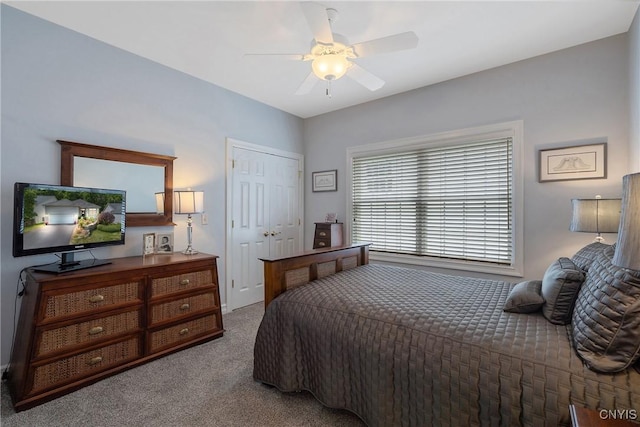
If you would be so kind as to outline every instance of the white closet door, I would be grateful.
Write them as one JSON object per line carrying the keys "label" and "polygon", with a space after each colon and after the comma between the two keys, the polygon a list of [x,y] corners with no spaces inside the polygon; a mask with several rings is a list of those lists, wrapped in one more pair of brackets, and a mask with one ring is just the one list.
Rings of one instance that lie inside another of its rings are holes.
{"label": "white closet door", "polygon": [[270,176],[270,213],[269,217],[270,227],[270,247],[269,256],[274,257],[290,256],[301,250],[301,243],[299,239],[300,220],[299,203],[299,169],[297,159],[274,156],[269,166],[273,166]]}
{"label": "white closet door", "polygon": [[264,280],[263,263],[258,258],[289,255],[299,251],[301,247],[300,200],[300,181],[298,160],[234,146],[232,155],[233,161],[231,193],[231,258],[231,293],[227,299],[229,309],[235,309],[264,300]]}

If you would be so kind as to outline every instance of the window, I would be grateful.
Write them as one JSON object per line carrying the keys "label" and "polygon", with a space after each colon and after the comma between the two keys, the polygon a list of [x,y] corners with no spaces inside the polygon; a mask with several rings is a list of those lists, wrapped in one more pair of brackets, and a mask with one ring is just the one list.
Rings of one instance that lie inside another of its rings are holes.
{"label": "window", "polygon": [[507,274],[519,274],[519,229],[517,231],[520,196],[514,195],[521,185],[514,155],[521,143],[521,121],[505,124],[356,148],[349,150],[351,170],[350,207],[352,241],[372,243],[371,251],[383,259]]}

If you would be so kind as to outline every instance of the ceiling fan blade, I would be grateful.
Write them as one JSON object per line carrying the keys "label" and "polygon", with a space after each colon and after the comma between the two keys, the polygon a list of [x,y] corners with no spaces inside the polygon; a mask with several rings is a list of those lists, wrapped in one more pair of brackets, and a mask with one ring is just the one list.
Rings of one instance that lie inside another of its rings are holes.
{"label": "ceiling fan blade", "polygon": [[318,78],[313,72],[311,72],[302,83],[299,87],[295,93],[297,95],[304,95],[309,93],[313,88],[319,79]]}
{"label": "ceiling fan blade", "polygon": [[372,74],[364,69],[358,65],[352,62],[346,74],[350,78],[354,80],[368,89],[372,91],[375,91],[381,88],[385,83],[383,80]]}
{"label": "ceiling fan blade", "polygon": [[295,60],[300,61],[304,61],[309,60],[314,58],[308,54],[290,54],[268,53],[250,53],[248,54],[244,54],[244,57],[269,57],[277,59]]}
{"label": "ceiling fan blade", "polygon": [[317,3],[311,2],[302,2],[301,5],[302,10],[316,41],[327,44],[328,43],[333,43],[333,36],[326,9],[325,7]]}
{"label": "ceiling fan blade", "polygon": [[355,44],[352,47],[355,54],[359,58],[371,55],[409,49],[417,47],[418,41],[417,35],[412,31],[409,32],[401,33],[394,35]]}

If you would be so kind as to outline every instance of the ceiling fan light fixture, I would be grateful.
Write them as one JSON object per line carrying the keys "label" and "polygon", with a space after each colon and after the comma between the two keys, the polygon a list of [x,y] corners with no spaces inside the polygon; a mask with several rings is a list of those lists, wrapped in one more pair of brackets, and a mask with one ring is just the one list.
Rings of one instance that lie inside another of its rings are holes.
{"label": "ceiling fan light fixture", "polygon": [[315,58],[312,63],[312,68],[315,75],[319,78],[325,80],[337,80],[345,74],[350,64],[346,57],[340,54],[324,54]]}
{"label": "ceiling fan light fixture", "polygon": [[371,91],[375,91],[383,87],[386,82],[364,69],[357,63],[357,59],[381,53],[387,53],[415,48],[418,44],[418,37],[413,31],[409,31],[362,42],[353,45],[343,36],[333,32],[331,25],[336,21],[338,14],[335,9],[325,7],[314,1],[301,1],[300,5],[306,21],[313,35],[310,45],[310,53],[292,54],[268,54],[282,57],[292,60],[310,62],[312,69],[297,90],[295,95],[304,95],[310,92],[317,82],[316,78],[327,82],[327,95],[331,98],[331,82],[340,78],[348,72],[348,77]]}

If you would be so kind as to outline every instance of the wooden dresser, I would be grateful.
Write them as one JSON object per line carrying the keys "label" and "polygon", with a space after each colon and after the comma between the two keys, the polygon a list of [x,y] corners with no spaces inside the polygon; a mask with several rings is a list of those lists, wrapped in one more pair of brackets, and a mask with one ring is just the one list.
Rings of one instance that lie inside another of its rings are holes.
{"label": "wooden dresser", "polygon": [[343,223],[333,223],[319,222],[315,223],[316,227],[314,236],[313,249],[318,249],[342,246],[343,242]]}
{"label": "wooden dresser", "polygon": [[23,410],[65,394],[101,379],[173,352],[219,337],[223,335],[216,256],[201,254],[193,255],[173,254],[113,259],[109,265],[57,275],[27,271],[26,283],[8,377],[9,386],[16,411]]}

